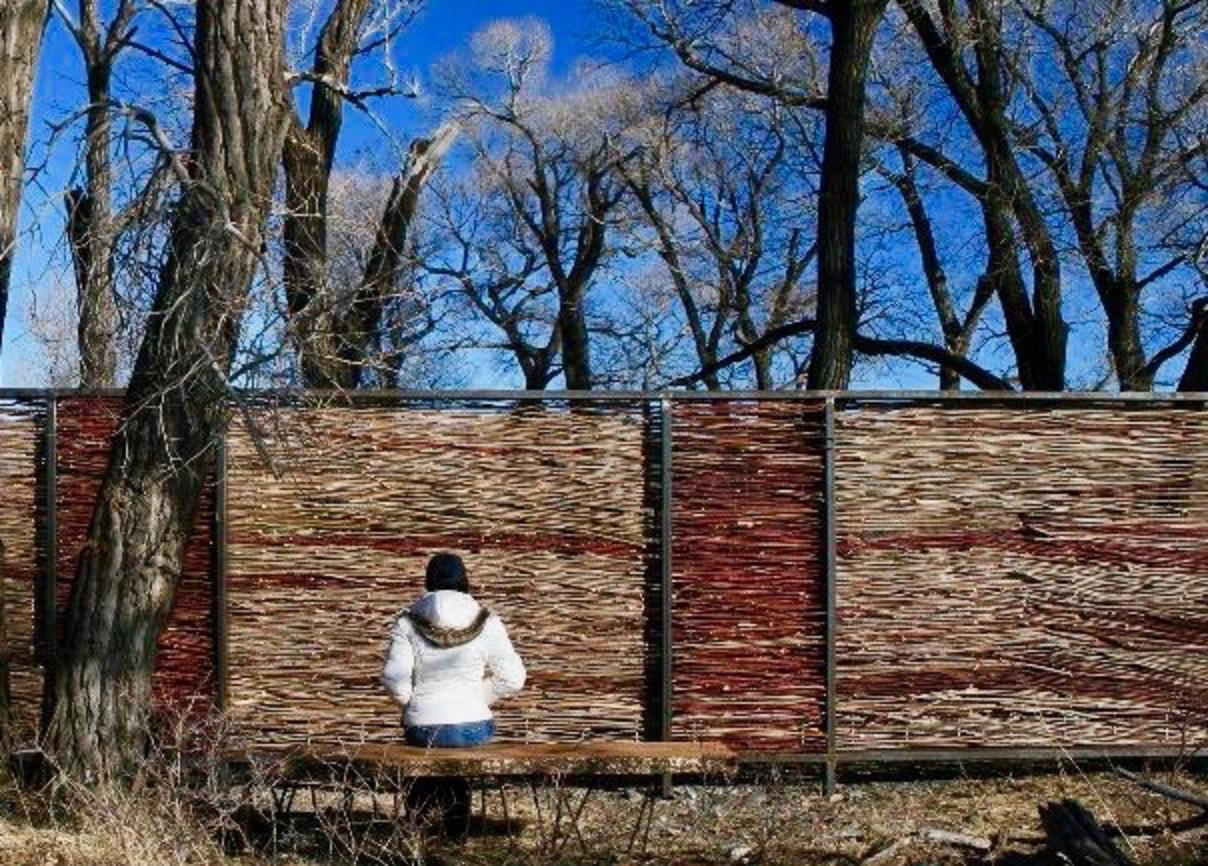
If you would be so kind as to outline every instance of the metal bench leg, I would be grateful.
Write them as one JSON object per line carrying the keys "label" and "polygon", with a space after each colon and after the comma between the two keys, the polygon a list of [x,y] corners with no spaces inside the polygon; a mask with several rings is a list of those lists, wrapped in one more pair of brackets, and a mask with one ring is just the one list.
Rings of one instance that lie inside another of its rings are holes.
{"label": "metal bench leg", "polygon": [[529,785],[534,804],[538,834],[542,833],[544,829],[544,822],[537,784],[535,781],[530,781]]}
{"label": "metal bench leg", "polygon": [[593,790],[592,786],[586,785],[582,796],[576,805],[574,793],[558,787],[554,790],[558,803],[558,817],[565,816],[568,828],[566,832],[561,831],[561,820],[556,821],[550,844],[550,855],[555,856],[561,853],[569,842],[572,833],[577,840],[581,849],[585,855],[589,853],[580,825],[581,817]]}
{"label": "metal bench leg", "polygon": [[647,813],[646,825],[643,832],[640,856],[645,857],[648,850],[649,839],[653,823],[656,804],[658,798],[656,790],[652,787],[649,794],[649,806]]}
{"label": "metal bench leg", "polygon": [[589,785],[585,787],[583,796],[578,805],[575,809],[572,820],[572,828],[582,852],[585,856],[589,856],[590,853],[582,834],[580,824],[580,820],[585,807],[595,789]]}
{"label": "metal bench leg", "polygon": [[652,822],[656,792],[654,786],[644,788],[643,798],[640,804],[638,815],[630,835],[626,850],[626,854],[633,854],[638,839],[643,838],[643,850],[647,844],[649,833],[649,826]]}

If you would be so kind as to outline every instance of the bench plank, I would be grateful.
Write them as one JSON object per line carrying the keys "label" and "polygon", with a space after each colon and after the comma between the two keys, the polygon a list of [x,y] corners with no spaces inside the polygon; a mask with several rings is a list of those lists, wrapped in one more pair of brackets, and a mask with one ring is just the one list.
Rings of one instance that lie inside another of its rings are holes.
{"label": "bench plank", "polygon": [[407,778],[427,777],[538,776],[648,776],[669,773],[688,775],[725,775],[737,768],[738,753],[720,742],[598,742],[541,744],[495,744],[461,749],[432,749],[390,744],[365,744],[354,747],[312,746],[276,755],[281,778],[291,781],[331,779],[350,770],[363,777],[401,776]]}

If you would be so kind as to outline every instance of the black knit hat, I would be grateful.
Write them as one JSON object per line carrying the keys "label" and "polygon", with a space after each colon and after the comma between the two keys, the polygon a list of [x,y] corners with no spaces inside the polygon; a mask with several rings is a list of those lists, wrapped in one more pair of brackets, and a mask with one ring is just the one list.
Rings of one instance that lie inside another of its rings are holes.
{"label": "black knit hat", "polygon": [[450,553],[440,553],[431,557],[427,565],[426,572],[425,589],[430,592],[441,590],[453,590],[469,594],[470,589],[466,569],[463,561],[458,555]]}

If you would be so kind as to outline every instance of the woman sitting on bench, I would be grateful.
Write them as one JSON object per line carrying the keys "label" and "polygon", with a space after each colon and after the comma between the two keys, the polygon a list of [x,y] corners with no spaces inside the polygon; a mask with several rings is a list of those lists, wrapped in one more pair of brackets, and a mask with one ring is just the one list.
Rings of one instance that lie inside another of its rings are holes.
{"label": "woman sitting on bench", "polygon": [[443,553],[432,557],[427,566],[425,585],[427,592],[401,615],[394,628],[381,682],[404,710],[403,723],[407,744],[428,747],[467,747],[486,743],[496,733],[490,705],[517,692],[525,682],[525,669],[500,619],[472,598],[464,562],[455,554]]}

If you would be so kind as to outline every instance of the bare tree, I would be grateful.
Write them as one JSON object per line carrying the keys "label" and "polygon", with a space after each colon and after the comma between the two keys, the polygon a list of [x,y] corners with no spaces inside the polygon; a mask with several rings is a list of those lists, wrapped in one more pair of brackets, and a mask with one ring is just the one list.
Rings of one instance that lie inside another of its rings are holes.
{"label": "bare tree", "polygon": [[[544,256],[515,207],[507,187],[489,167],[480,164],[460,173],[449,172],[432,186],[425,222],[431,241],[418,251],[420,270],[442,282],[450,282],[466,313],[465,333],[455,335],[456,343],[509,352],[521,372],[526,390],[545,390],[560,373],[561,332],[556,293]],[[490,336],[480,339],[474,335],[476,321],[484,321],[490,325]]]}
{"label": "bare tree", "polygon": [[[1077,249],[1107,317],[1107,345],[1121,390],[1150,390],[1161,362],[1172,356],[1161,351],[1148,358],[1140,324],[1147,293],[1190,269],[1191,259],[1208,245],[1208,204],[1198,200],[1185,172],[1190,162],[1208,153],[1208,56],[1201,37],[1208,26],[1208,2],[1170,0],[1142,3],[1111,0],[1093,3],[1018,0],[1006,11],[1015,13],[1019,36],[1003,56],[1021,93],[1013,131],[1022,146],[1047,168],[1056,186],[1057,197],[1074,231]],[[1170,250],[1168,240],[1173,234],[1195,234],[1193,250]]]}
{"label": "bare tree", "polygon": [[[921,144],[917,137],[870,148],[870,161],[876,172],[888,181],[896,198],[894,204],[904,208],[926,286],[926,294],[946,349],[958,357],[968,357],[975,334],[991,301],[995,298],[996,281],[989,276],[988,262],[981,263],[981,274],[970,279],[964,262],[953,261],[952,251],[942,248],[946,242],[963,249],[970,238],[966,230],[953,231],[951,198],[942,203],[947,218],[936,224],[929,201],[933,179],[943,187],[946,175],[934,170],[930,179],[927,174],[928,163],[915,156],[920,150],[939,159],[940,153]],[[919,95],[928,89],[917,71],[926,61],[915,46],[900,40],[880,55],[874,81],[879,100],[869,109],[873,133],[918,126],[929,111]],[[980,209],[986,225],[987,184],[971,172],[953,169],[959,189],[969,194]],[[939,383],[942,390],[959,390],[961,377],[953,367],[940,365]],[[972,291],[958,291],[950,271],[961,273],[964,282],[972,284]],[[912,297],[923,293],[911,292],[896,305],[909,308]]]}
{"label": "bare tree", "polygon": [[[439,293],[426,291],[415,255],[419,216],[418,203],[423,182],[408,171],[392,176],[365,165],[333,171],[327,195],[327,281],[335,297],[354,300],[361,296],[360,309],[349,305],[344,314],[350,330],[355,325],[366,337],[358,342],[357,356],[345,350],[349,365],[357,369],[356,384],[361,387],[398,387],[421,368],[435,363],[440,352],[429,352],[422,343],[443,324],[446,304]],[[359,314],[365,317],[356,323],[352,317]]]}
{"label": "bare tree", "polygon": [[384,4],[375,18],[373,0],[338,0],[320,30],[310,71],[298,78],[311,86],[307,121],[293,115],[284,153],[287,210],[284,221],[284,282],[291,324],[300,355],[303,383],[315,387],[356,388],[369,370],[384,375],[393,355],[376,351],[405,260],[407,240],[421,190],[455,137],[456,126],[444,125],[428,138],[415,138],[395,180],[358,285],[340,292],[329,281],[328,193],[346,102],[366,111],[369,99],[408,92],[391,80],[386,85],[355,89],[348,80],[354,58],[387,44],[397,30],[415,13],[415,3]]}
{"label": "bare tree", "polygon": [[[81,113],[85,121],[83,144],[83,182],[66,193],[68,243],[76,280],[78,379],[83,388],[111,387],[117,385],[122,314],[119,305],[117,262],[126,233],[152,233],[164,214],[159,206],[174,180],[168,136],[149,107],[116,97],[112,84],[120,55],[133,49],[145,53],[177,74],[190,74],[189,64],[137,39],[139,17],[151,6],[144,0],[119,0],[111,18],[105,22],[98,0],[78,0],[75,16],[62,0],[54,0],[58,15],[80,50],[86,74],[87,103]],[[114,169],[114,151],[120,146],[128,176],[119,180]],[[136,282],[142,278],[141,263],[134,263],[128,277]],[[161,6],[163,15],[174,21],[174,12]],[[75,118],[55,128],[56,135]],[[115,133],[115,121],[122,121],[122,128]]]}
{"label": "bare tree", "polygon": [[[809,150],[793,140],[794,128],[809,125],[789,120],[790,109],[724,86],[700,92],[701,78],[686,82],[691,99],[680,100],[680,87],[666,94],[671,103],[638,141],[642,155],[620,169],[676,294],[700,369],[712,366],[729,346],[753,343],[767,332],[801,316],[812,303],[812,291],[802,285],[816,250],[812,240],[814,190],[806,181]],[[753,354],[754,382],[761,390],[773,387],[772,346]],[[710,389],[721,388],[720,376],[713,372],[703,380]]]}
{"label": "bare tree", "polygon": [[587,305],[587,294],[609,251],[606,239],[624,190],[614,169],[625,158],[612,144],[633,120],[638,105],[631,82],[612,79],[598,70],[583,68],[575,73],[576,86],[557,94],[543,87],[552,43],[546,25],[533,19],[522,21],[500,20],[479,31],[473,38],[473,63],[469,69],[449,67],[444,70],[444,89],[460,102],[477,158],[494,174],[536,249],[557,295],[557,331],[566,386],[573,390],[588,390],[593,384]]}
{"label": "bare tree", "polygon": [[0,173],[0,320],[0,350],[3,346],[3,335],[16,237],[18,209],[22,198],[27,134],[35,71],[48,11],[48,0],[7,0],[0,7]]}
{"label": "bare tree", "polygon": [[[931,160],[939,170],[970,181],[968,186],[982,201],[988,256],[986,274],[994,282],[1017,361],[1019,378],[1026,390],[1064,390],[1068,328],[1062,316],[1062,275],[1057,246],[1018,155],[1012,136],[1009,108],[1011,99],[1009,75],[998,0],[967,0],[940,3],[938,17],[932,6],[915,0],[897,2],[917,35],[933,67],[977,141],[986,170],[984,184],[936,149],[915,143],[907,134],[896,139],[921,158]],[[1016,227],[1031,264],[1030,287],[1023,274]]]}
{"label": "bare tree", "polygon": [[62,649],[53,687],[47,738],[51,753],[66,771],[94,778],[107,772],[124,775],[137,760],[145,735],[156,643],[171,606],[185,548],[205,478],[213,465],[213,443],[224,422],[227,381],[251,281],[261,261],[275,169],[279,162],[289,108],[284,76],[284,27],[286,0],[198,0],[193,40],[195,95],[192,139],[180,198],[175,207],[157,293],[125,400],[124,420],[115,439],[68,605]]}
{"label": "bare tree", "polygon": [[[752,356],[753,352],[799,334],[814,334],[807,380],[810,388],[844,388],[849,384],[853,355],[906,356],[951,368],[982,388],[1012,388],[1004,379],[942,346],[916,340],[876,338],[859,332],[856,257],[856,220],[859,204],[859,178],[862,174],[868,61],[877,29],[885,13],[885,2],[818,2],[798,0],[770,3],[753,0],[716,0],[690,3],[623,0],[623,5],[644,23],[655,39],[669,47],[688,68],[723,83],[790,106],[822,110],[825,130],[819,197],[817,242],[817,313],[771,330],[753,343],[722,358],[711,369],[715,372]],[[796,12],[823,15],[832,35],[825,95],[818,91],[818,64],[811,24],[819,20]],[[680,385],[703,380],[707,369],[676,380]]]}
{"label": "bare tree", "polygon": [[829,24],[831,39],[824,97],[817,94],[813,80],[799,78],[801,67],[812,68],[813,54],[806,49],[806,63],[781,68],[777,60],[746,49],[743,29],[732,25],[766,5],[730,0],[713,0],[703,3],[651,3],[644,0],[628,0],[626,5],[642,19],[656,38],[670,46],[687,66],[730,85],[796,105],[811,106],[824,110],[826,126],[819,193],[817,239],[817,311],[808,380],[810,389],[846,388],[850,380],[858,321],[856,256],[856,227],[864,136],[867,70],[876,32],[887,6],[886,0],[782,0],[778,5],[821,17]]}

